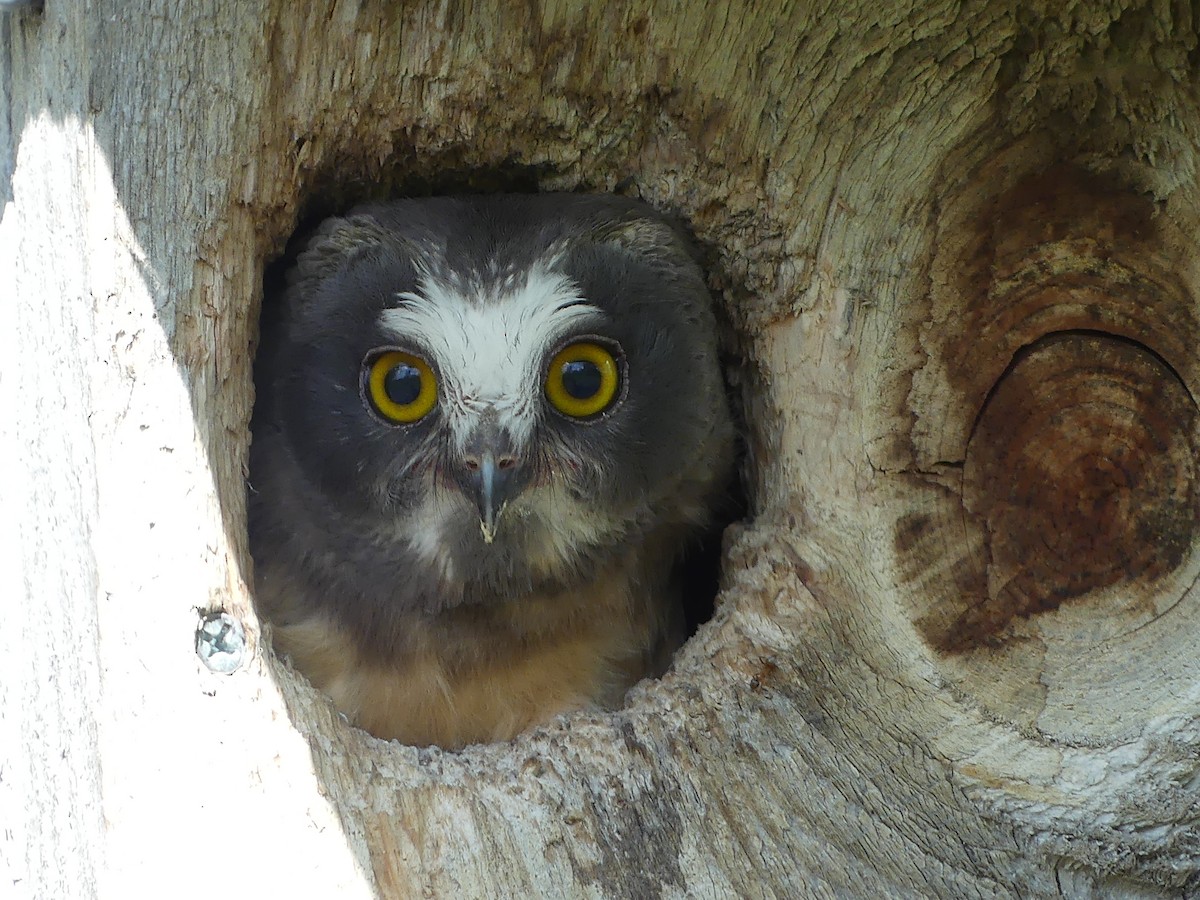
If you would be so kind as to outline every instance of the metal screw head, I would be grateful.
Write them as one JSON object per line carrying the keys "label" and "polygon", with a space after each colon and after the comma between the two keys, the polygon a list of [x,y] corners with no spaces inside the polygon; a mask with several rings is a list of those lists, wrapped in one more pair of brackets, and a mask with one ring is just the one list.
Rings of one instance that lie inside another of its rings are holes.
{"label": "metal screw head", "polygon": [[211,671],[221,674],[229,674],[237,670],[245,660],[247,649],[245,632],[240,622],[227,612],[210,612],[202,618],[196,633],[196,652],[200,658]]}

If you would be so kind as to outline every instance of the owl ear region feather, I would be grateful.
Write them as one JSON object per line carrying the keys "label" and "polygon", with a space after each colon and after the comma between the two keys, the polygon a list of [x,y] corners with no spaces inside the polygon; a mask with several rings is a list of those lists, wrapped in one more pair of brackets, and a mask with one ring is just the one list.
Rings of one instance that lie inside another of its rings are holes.
{"label": "owl ear region feather", "polygon": [[296,264],[289,274],[288,280],[291,285],[318,284],[359,255],[380,247],[394,245],[396,236],[373,216],[362,214],[340,218],[332,218],[324,221],[309,239],[305,250],[297,259]]}
{"label": "owl ear region feather", "polygon": [[697,259],[696,249],[679,230],[663,221],[640,217],[635,219],[606,224],[595,232],[593,237],[598,243],[612,245],[645,258],[662,260]]}

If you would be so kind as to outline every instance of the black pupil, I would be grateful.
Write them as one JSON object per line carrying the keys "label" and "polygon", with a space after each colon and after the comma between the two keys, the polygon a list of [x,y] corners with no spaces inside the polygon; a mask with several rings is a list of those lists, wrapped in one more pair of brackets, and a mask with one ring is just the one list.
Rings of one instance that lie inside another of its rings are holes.
{"label": "black pupil", "polygon": [[409,405],[416,401],[420,394],[422,386],[421,373],[418,369],[407,364],[401,363],[390,369],[384,378],[384,390],[389,400],[396,405],[404,406]]}
{"label": "black pupil", "polygon": [[600,368],[593,362],[589,360],[575,360],[564,363],[562,370],[562,379],[563,387],[570,396],[578,400],[584,400],[592,398],[600,391],[602,383],[602,374]]}

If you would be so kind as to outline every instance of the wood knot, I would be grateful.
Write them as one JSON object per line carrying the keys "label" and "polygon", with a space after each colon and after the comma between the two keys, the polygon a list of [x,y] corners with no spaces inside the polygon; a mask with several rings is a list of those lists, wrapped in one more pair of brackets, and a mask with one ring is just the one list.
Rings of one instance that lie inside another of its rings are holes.
{"label": "wood knot", "polygon": [[1021,175],[1003,156],[979,169],[942,202],[930,267],[930,306],[919,336],[926,362],[914,373],[910,395],[913,471],[926,482],[919,499],[897,518],[894,547],[909,578],[920,585],[912,617],[931,647],[952,655],[1046,639],[1037,622],[1067,606],[1085,608],[1110,623],[1093,637],[1141,624],[1178,589],[1163,579],[1182,570],[1199,544],[1200,480],[1196,475],[1199,417],[1194,395],[1200,383],[1200,321],[1195,300],[1200,294],[1191,206],[1181,206],[1182,216],[1114,179],[1065,163]]}
{"label": "wood knot", "polygon": [[1173,369],[1152,350],[1134,341],[1092,331],[1048,334],[1021,350],[988,395],[969,438],[963,477],[963,506],[983,523],[986,570],[985,596],[962,613],[948,636],[951,650],[979,644],[1003,630],[1016,616],[1033,616],[1103,588],[1119,586],[1127,596],[1154,596],[1156,581],[1182,564],[1196,537],[1200,485],[1195,472],[1198,455],[1197,409],[1194,399]]}

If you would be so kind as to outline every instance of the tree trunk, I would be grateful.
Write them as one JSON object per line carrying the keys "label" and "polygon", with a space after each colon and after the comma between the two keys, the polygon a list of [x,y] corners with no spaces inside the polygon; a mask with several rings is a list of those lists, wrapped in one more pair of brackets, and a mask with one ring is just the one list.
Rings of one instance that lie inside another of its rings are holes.
{"label": "tree trunk", "polygon": [[[806,4],[407,2],[81,4],[47,0],[46,10],[0,13],[0,269],[6,277],[3,378],[8,544],[4,595],[20,598],[0,630],[0,883],[26,897],[252,895],[291,896],[1182,896],[1200,893],[1200,474],[1200,214],[1197,9],[1185,2],[848,2],[832,9]],[[661,681],[638,686],[620,713],[563,718],[507,744],[450,753],[383,743],[349,726],[268,648],[248,595],[244,477],[262,275],[300,223],[372,195],[531,188],[630,192],[684,216],[708,251],[708,270],[725,312],[731,376],[744,411],[749,518],[727,532],[718,608]],[[209,670],[196,653],[199,617],[220,609],[246,628],[247,649],[232,675]]]}

